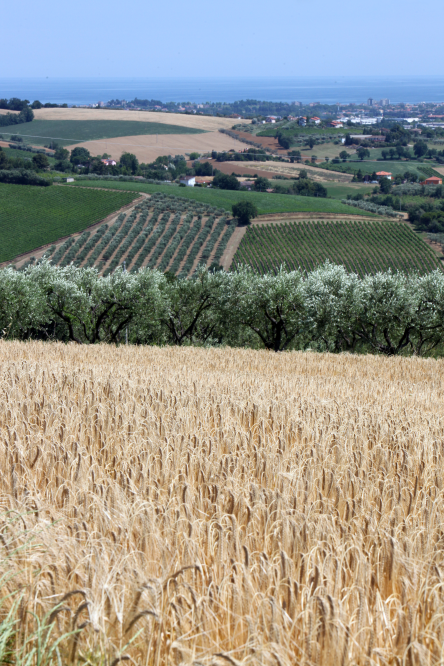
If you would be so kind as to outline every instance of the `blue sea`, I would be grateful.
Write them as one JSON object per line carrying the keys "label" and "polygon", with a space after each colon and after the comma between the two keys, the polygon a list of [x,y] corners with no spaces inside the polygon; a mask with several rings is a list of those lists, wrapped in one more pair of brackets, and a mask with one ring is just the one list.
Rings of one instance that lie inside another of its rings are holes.
{"label": "blue sea", "polygon": [[299,101],[303,103],[318,102],[329,104],[363,103],[370,97],[376,100],[387,98],[393,103],[444,102],[444,76],[410,76],[354,77],[339,76],[335,77],[217,78],[124,78],[34,78],[24,79],[0,78],[0,98],[16,97],[70,105],[89,104],[117,99],[132,100],[137,97],[141,99],[155,99],[165,102],[199,103],[212,102],[233,102],[237,100],[254,99],[264,101],[287,102]]}

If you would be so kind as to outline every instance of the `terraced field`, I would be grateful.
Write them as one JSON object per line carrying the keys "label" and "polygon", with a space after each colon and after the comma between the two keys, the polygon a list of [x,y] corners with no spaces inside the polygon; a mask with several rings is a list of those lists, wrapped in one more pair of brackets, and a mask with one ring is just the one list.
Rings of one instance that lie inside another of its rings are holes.
{"label": "terraced field", "polygon": [[248,228],[235,254],[232,266],[241,265],[250,265],[261,273],[274,270],[282,264],[291,269],[300,268],[309,271],[329,260],[334,263],[344,265],[348,271],[362,275],[390,269],[408,272],[415,270],[422,274],[429,272],[440,266],[440,262],[430,247],[405,224],[401,222],[357,221],[332,222],[316,221],[302,221],[271,225],[256,225]]}
{"label": "terraced field", "polygon": [[126,270],[135,271],[143,267],[156,268],[164,272],[168,271],[183,277],[193,274],[199,264],[218,265],[229,240],[235,228],[235,223],[228,223],[225,210],[191,201],[156,194],[138,204],[129,213],[121,213],[112,224],[104,224],[94,231],[87,230],[82,234],[71,237],[58,245],[53,245],[44,255],[56,264],[64,267],[72,262],[78,266],[89,267],[96,266],[102,274],[106,275],[125,263]]}

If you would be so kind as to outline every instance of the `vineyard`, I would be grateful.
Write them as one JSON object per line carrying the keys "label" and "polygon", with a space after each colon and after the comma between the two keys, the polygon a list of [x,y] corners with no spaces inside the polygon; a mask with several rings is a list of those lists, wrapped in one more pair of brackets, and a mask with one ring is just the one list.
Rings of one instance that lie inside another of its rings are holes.
{"label": "vineyard", "polygon": [[53,242],[62,237],[81,231],[131,202],[137,198],[137,194],[130,192],[122,192],[65,188],[52,186],[47,188],[20,185],[0,184],[0,233],[2,241],[0,249],[0,262],[10,260],[18,255],[32,250],[40,246]]}
{"label": "vineyard", "polygon": [[56,265],[66,266],[72,262],[77,266],[88,267],[96,266],[105,276],[124,264],[127,270],[134,272],[143,267],[157,268],[163,272],[167,271],[183,277],[193,274],[199,264],[218,266],[223,253],[235,228],[235,223],[228,223],[225,210],[185,199],[171,197],[158,193],[138,204],[128,213],[122,212],[112,224],[104,224],[94,231],[87,230],[76,237],[71,237],[58,246],[53,245],[44,255]]}
{"label": "vineyard", "polygon": [[291,269],[300,268],[309,271],[329,260],[334,263],[343,265],[351,272],[355,272],[360,275],[375,273],[389,269],[409,272],[414,271],[424,274],[441,266],[435,253],[405,224],[399,222],[357,221],[337,222],[307,221],[272,225],[260,225],[249,227],[234,256],[233,265],[250,265],[260,273],[274,270],[282,264]]}

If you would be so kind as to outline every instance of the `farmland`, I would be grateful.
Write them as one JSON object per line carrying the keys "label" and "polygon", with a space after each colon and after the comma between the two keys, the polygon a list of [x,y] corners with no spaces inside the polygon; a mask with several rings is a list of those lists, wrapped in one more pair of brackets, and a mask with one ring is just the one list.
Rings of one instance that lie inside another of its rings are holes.
{"label": "farmland", "polygon": [[392,173],[394,177],[399,174],[403,176],[408,171],[412,173],[416,173],[421,180],[432,175],[439,175],[430,164],[413,161],[388,161],[352,161],[344,163],[335,164],[329,163],[324,163],[320,164],[321,168],[339,172],[356,174],[360,169],[363,174],[371,174],[374,172],[384,171]]}
{"label": "farmland", "polygon": [[228,221],[224,210],[185,199],[179,199],[156,194],[139,203],[130,212],[123,212],[111,223],[105,223],[92,230],[87,230],[47,249],[44,254],[56,265],[65,266],[71,263],[80,267],[96,267],[106,276],[124,263],[128,271],[136,271],[143,267],[154,268],[184,277],[192,275],[199,264],[218,265],[225,249],[235,229],[235,222]]}
{"label": "farmland", "polygon": [[174,185],[158,185],[145,183],[108,181],[104,180],[96,181],[79,180],[75,184],[63,187],[75,188],[80,187],[88,187],[113,188],[130,191],[149,193],[159,192],[173,196],[185,197],[189,199],[218,207],[223,208],[231,213],[232,204],[236,203],[240,200],[252,201],[257,207],[259,214],[287,212],[311,212],[344,214],[349,215],[354,213],[358,215],[366,214],[366,212],[341,203],[337,200],[291,195],[254,192],[244,192],[206,188],[180,188]]}
{"label": "farmland", "polygon": [[130,136],[165,134],[199,134],[205,131],[194,128],[162,123],[125,120],[35,120],[29,123],[1,128],[2,134],[7,135],[9,129],[10,133],[22,136],[35,145],[47,145],[51,139],[55,139],[62,145],[75,144],[88,141]]}
{"label": "farmland", "polygon": [[125,121],[136,121],[146,123],[152,122],[173,125],[178,125],[184,128],[193,128],[213,132],[221,128],[230,128],[234,124],[232,119],[195,114],[172,113],[162,112],[152,112],[129,110],[125,110],[78,108],[43,108],[34,110],[35,120],[67,120],[98,121],[102,120]]}
{"label": "farmland", "polygon": [[137,196],[130,192],[110,192],[94,190],[78,190],[59,187],[39,187],[5,184],[1,183],[0,188],[0,232],[2,240],[0,251],[0,262],[13,259],[17,255],[54,241],[64,236],[80,231],[133,201]]}
{"label": "farmland", "polygon": [[2,342],[0,346],[0,446],[4,552],[1,561],[3,655],[6,663],[29,663],[38,638],[45,644],[47,663],[117,663],[121,656],[131,663],[165,665],[188,661],[201,664],[317,664],[440,663],[444,639],[442,574],[444,505],[440,500],[444,460],[443,361],[365,356],[216,349]]}
{"label": "farmland", "polygon": [[258,224],[248,228],[234,256],[233,265],[249,265],[259,272],[263,274],[284,264],[291,270],[298,268],[309,271],[328,260],[334,263],[344,265],[348,271],[361,275],[374,273],[390,269],[408,272],[413,270],[423,274],[438,268],[440,263],[433,251],[404,223],[363,221],[331,222],[315,221],[297,222],[281,224],[267,225]]}

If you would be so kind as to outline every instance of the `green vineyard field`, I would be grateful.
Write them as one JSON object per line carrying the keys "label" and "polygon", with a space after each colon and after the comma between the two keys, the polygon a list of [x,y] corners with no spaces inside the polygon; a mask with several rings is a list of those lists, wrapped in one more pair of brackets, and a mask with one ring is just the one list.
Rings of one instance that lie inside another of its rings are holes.
{"label": "green vineyard field", "polygon": [[113,212],[130,203],[137,198],[137,193],[79,189],[71,189],[57,186],[41,187],[6,184],[1,183],[0,188],[0,236],[2,240],[0,247],[0,262],[11,260],[18,255],[24,253],[68,235],[78,232],[103,219]]}
{"label": "green vineyard field", "polygon": [[198,265],[219,266],[222,255],[236,227],[235,223],[228,221],[225,210],[197,202],[166,196],[160,193],[139,203],[127,212],[122,212],[112,224],[104,224],[92,231],[86,230],[82,234],[70,237],[63,242],[48,249],[45,255],[52,263],[62,266],[72,263],[80,267],[96,267],[105,276],[124,264],[127,270],[136,271],[143,267],[154,268],[184,277],[194,273]]}
{"label": "green vineyard field", "polygon": [[300,268],[309,271],[329,260],[333,263],[344,265],[347,270],[362,275],[388,270],[409,272],[416,271],[423,274],[440,267],[440,261],[428,245],[405,224],[400,222],[358,221],[331,222],[315,221],[305,221],[271,225],[258,225],[249,227],[239,246],[233,259],[232,268],[238,265],[249,265],[261,273],[277,269],[282,263],[290,269]]}

